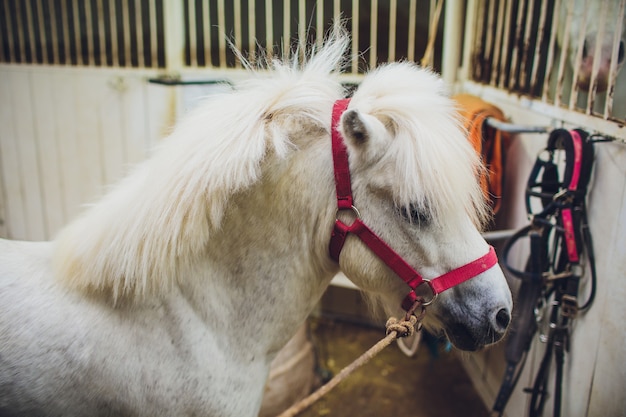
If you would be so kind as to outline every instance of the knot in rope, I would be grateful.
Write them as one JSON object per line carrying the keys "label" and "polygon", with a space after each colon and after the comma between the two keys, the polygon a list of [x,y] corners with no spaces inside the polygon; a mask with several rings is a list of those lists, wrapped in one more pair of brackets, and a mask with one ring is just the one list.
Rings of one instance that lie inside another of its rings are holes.
{"label": "knot in rope", "polygon": [[386,324],[386,334],[388,335],[392,333],[392,332],[396,332],[396,338],[412,336],[415,332],[415,326],[419,319],[414,315],[410,315],[407,320],[399,320],[393,317],[389,318]]}

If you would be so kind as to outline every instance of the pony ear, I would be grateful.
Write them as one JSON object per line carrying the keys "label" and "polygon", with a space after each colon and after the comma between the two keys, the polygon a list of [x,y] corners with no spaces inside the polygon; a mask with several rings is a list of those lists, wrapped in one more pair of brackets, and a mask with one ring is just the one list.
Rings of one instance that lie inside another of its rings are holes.
{"label": "pony ear", "polygon": [[358,110],[349,110],[344,113],[342,120],[343,134],[357,144],[364,143],[370,139],[370,133],[365,121]]}

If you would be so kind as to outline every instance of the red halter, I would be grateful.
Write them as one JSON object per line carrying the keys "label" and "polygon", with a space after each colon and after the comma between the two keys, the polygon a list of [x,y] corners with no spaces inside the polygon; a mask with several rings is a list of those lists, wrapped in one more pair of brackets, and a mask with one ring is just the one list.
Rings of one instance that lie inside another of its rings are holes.
{"label": "red halter", "polygon": [[384,241],[380,238],[366,225],[361,221],[359,213],[353,203],[347,149],[338,128],[338,124],[341,116],[348,106],[350,99],[342,99],[335,102],[332,115],[332,146],[338,210],[350,210],[357,216],[351,225],[347,225],[337,218],[331,237],[329,248],[330,255],[337,263],[346,238],[349,233],[355,234],[391,269],[409,286],[411,290],[403,301],[402,306],[407,311],[413,306],[417,299],[415,289],[426,282],[433,294],[432,298],[422,305],[427,305],[433,302],[438,294],[475,276],[491,268],[498,262],[494,249],[491,245],[487,254],[471,262],[431,280],[425,279],[416,271]]}

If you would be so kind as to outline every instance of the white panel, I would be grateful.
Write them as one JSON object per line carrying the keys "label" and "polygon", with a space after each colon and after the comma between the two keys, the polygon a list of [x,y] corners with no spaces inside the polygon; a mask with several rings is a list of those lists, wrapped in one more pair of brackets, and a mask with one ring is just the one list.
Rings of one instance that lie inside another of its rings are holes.
{"label": "white panel", "polygon": [[34,130],[40,150],[38,163],[41,174],[41,180],[43,204],[42,210],[46,225],[45,238],[52,236],[66,221],[65,204],[61,189],[61,170],[59,164],[59,153],[62,148],[58,146],[60,137],[56,136],[62,131],[56,128],[57,122],[54,116],[53,108],[58,105],[55,95],[55,91],[52,76],[43,72],[31,73],[32,85],[34,94],[33,121]]}
{"label": "white panel", "polygon": [[13,75],[10,89],[12,96],[12,106],[14,110],[13,116],[15,121],[14,130],[16,144],[18,167],[16,171],[6,173],[10,175],[19,175],[21,179],[21,191],[24,204],[24,210],[26,221],[25,234],[15,235],[14,238],[29,240],[44,240],[46,234],[42,208],[43,204],[38,161],[38,145],[34,130],[32,91],[31,79],[28,72],[16,71]]}
{"label": "white panel", "polygon": [[18,174],[20,170],[19,159],[19,154],[14,126],[16,122],[15,111],[12,98],[12,85],[14,78],[15,71],[3,71],[0,81],[0,124],[0,154],[1,160],[0,168],[2,169],[4,184],[3,188],[6,196],[5,205],[5,225],[6,237],[17,239],[27,237],[26,222],[26,213],[24,207],[22,177]]}

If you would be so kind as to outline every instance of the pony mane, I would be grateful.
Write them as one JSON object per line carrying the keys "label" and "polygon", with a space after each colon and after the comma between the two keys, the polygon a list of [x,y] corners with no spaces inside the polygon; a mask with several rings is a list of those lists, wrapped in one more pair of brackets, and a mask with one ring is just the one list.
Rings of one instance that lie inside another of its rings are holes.
{"label": "pony mane", "polygon": [[367,75],[354,94],[350,107],[372,115],[386,122],[394,132],[394,138],[381,163],[391,166],[396,170],[394,178],[410,178],[410,181],[394,181],[392,193],[398,207],[407,209],[416,208],[422,212],[431,214],[432,220],[447,223],[454,220],[454,216],[464,212],[469,215],[476,226],[481,228],[490,217],[491,213],[477,179],[485,169],[479,156],[468,141],[456,104],[449,97],[442,80],[432,72],[409,62],[397,62],[381,66]]}
{"label": "pony mane", "polygon": [[265,61],[272,67],[255,69],[248,67],[250,79],[240,84],[233,92],[214,96],[186,116],[149,159],[136,167],[132,173],[77,219],[62,230],[57,238],[53,261],[57,277],[70,287],[94,293],[106,293],[115,301],[124,295],[135,298],[162,294],[171,288],[180,269],[191,266],[203,251],[213,231],[218,229],[230,198],[259,180],[263,163],[267,158],[284,158],[296,145],[290,142],[285,126],[295,123],[309,123],[329,132],[328,117],[333,102],[344,93],[335,75],[342,65],[349,42],[349,36],[338,25],[319,51],[313,47],[302,60],[302,51],[295,51],[291,59]]}

